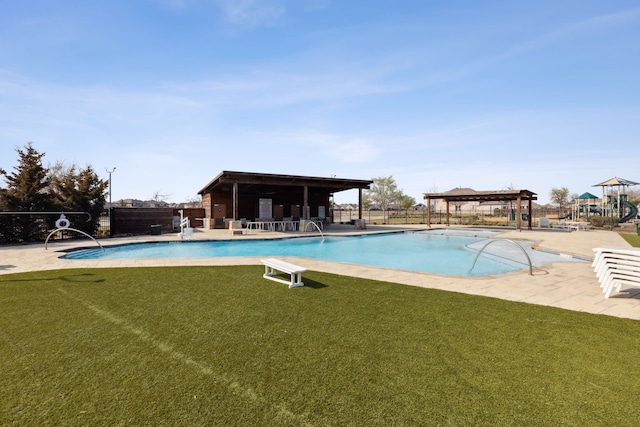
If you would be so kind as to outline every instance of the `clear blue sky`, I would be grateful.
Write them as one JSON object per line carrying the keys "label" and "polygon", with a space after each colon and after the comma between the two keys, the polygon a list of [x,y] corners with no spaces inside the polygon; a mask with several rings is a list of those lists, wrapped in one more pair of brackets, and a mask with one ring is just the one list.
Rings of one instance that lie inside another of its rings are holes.
{"label": "clear blue sky", "polygon": [[[442,192],[458,186],[480,190],[527,189],[537,193],[542,204],[548,202],[551,188],[568,187],[571,193],[602,192],[591,186],[614,176],[640,182],[640,5],[639,1],[597,0],[476,1],[386,0],[126,0],[95,1],[5,0],[0,6],[0,167],[10,171],[17,163],[16,149],[31,141],[38,151],[46,153],[45,163],[61,162],[91,165],[106,179],[106,168],[117,168],[113,174],[113,199],[128,198],[149,199],[160,193],[173,203],[197,198],[197,192],[222,170],[366,179],[393,175],[400,189],[420,202],[424,192]],[[338,203],[357,201],[355,192],[335,196]]]}

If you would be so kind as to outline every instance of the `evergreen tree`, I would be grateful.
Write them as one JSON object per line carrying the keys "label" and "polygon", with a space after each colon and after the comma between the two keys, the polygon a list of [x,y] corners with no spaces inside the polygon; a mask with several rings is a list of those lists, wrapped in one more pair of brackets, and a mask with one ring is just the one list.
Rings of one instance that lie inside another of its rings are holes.
{"label": "evergreen tree", "polygon": [[106,190],[109,182],[100,179],[91,166],[81,169],[74,165],[68,167],[59,162],[46,169],[43,164],[44,153],[40,153],[34,148],[31,142],[22,149],[15,149],[19,156],[18,163],[11,174],[0,168],[0,176],[4,177],[7,184],[6,188],[0,187],[0,210],[7,212],[17,212],[17,215],[0,215],[0,242],[7,243],[42,241],[55,226],[56,216],[41,212],[62,212],[67,211],[86,212],[90,214],[90,221],[87,216],[68,217],[73,227],[93,236],[97,231],[100,215],[104,209]]}
{"label": "evergreen tree", "polygon": [[94,236],[99,225],[99,218],[104,209],[106,190],[108,186],[108,181],[100,179],[92,167],[88,166],[82,170],[78,170],[77,165],[66,166],[58,161],[50,170],[50,190],[58,210],[67,211],[88,212],[90,216],[89,222],[85,216],[70,219],[73,223],[72,227]]}
{"label": "evergreen tree", "polygon": [[18,164],[12,173],[0,170],[7,183],[7,187],[0,191],[0,204],[5,211],[19,212],[22,214],[2,220],[0,233],[4,238],[4,242],[26,242],[43,240],[48,229],[52,227],[55,220],[41,215],[26,215],[25,212],[40,212],[52,210],[52,199],[47,191],[49,184],[46,170],[41,163],[45,153],[40,153],[34,149],[32,143],[28,143],[24,149],[15,148],[19,158]]}

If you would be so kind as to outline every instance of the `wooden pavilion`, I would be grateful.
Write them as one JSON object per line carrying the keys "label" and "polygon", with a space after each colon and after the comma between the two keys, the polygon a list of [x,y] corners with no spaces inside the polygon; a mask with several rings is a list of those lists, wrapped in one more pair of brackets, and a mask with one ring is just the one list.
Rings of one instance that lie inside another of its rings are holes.
{"label": "wooden pavilion", "polygon": [[477,191],[469,189],[455,189],[442,193],[424,193],[424,200],[426,200],[427,210],[427,223],[430,228],[431,206],[431,199],[441,199],[445,201],[446,207],[446,226],[450,226],[450,221],[449,202],[515,202],[517,207],[516,224],[516,229],[521,231],[522,221],[522,208],[523,202],[528,202],[528,229],[531,229],[532,223],[532,201],[537,199],[537,194],[527,190],[510,190],[488,191]]}
{"label": "wooden pavilion", "polygon": [[359,189],[359,205],[358,218],[362,219],[362,190],[369,188],[373,181],[348,179],[258,173],[247,172],[222,171],[200,191],[206,220],[210,220],[211,228],[226,228],[224,221],[244,219],[252,221],[262,219],[282,220],[283,218],[302,219],[324,219],[329,217],[330,201],[332,195],[337,192],[355,189]]}

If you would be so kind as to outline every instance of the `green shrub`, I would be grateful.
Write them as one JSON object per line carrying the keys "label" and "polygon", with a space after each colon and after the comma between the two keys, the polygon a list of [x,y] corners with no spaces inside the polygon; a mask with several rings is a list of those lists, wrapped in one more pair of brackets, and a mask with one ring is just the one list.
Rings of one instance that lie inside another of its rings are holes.
{"label": "green shrub", "polygon": [[[606,216],[596,215],[597,216],[592,216],[588,217],[588,221],[590,222],[592,227],[599,228],[606,228],[610,227],[612,221],[611,217]],[[613,224],[617,224],[618,222],[618,218],[614,216],[613,219]],[[585,219],[587,219],[586,216]]]}

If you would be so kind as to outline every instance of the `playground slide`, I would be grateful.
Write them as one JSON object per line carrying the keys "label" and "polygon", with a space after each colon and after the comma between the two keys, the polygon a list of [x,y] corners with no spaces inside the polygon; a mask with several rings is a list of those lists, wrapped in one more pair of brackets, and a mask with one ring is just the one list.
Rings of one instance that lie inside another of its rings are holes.
{"label": "playground slide", "polygon": [[620,219],[619,222],[625,222],[635,218],[638,214],[638,208],[634,205],[631,203],[627,201],[622,201],[621,203],[626,206],[630,209],[630,213]]}

